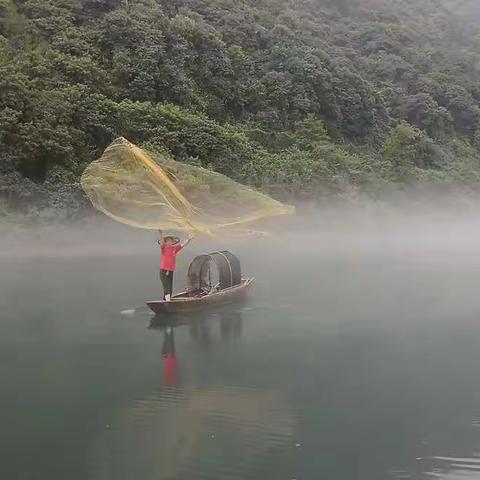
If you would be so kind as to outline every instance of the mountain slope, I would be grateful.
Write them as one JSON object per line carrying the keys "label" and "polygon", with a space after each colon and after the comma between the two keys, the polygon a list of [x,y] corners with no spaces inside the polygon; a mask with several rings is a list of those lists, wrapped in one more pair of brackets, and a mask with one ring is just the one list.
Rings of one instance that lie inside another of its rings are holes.
{"label": "mountain slope", "polygon": [[453,182],[476,182],[480,174],[480,47],[479,8],[473,0],[306,0],[300,1],[270,0],[251,1],[215,0],[142,0],[135,2],[112,0],[0,0],[0,196],[9,204],[29,208],[36,197],[38,207],[79,201],[77,180],[84,166],[96,157],[115,136],[121,135],[152,149],[167,149],[180,160],[212,168],[281,196],[309,198],[418,181]]}

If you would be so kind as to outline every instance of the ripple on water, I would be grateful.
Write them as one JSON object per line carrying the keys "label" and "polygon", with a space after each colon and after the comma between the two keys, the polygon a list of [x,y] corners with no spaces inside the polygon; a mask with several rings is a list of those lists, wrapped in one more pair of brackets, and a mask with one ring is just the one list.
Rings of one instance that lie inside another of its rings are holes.
{"label": "ripple on water", "polygon": [[467,480],[474,479],[476,480],[480,478],[480,457],[475,456],[469,457],[437,456],[432,456],[431,460],[433,464],[433,468],[424,474],[430,477],[448,480]]}
{"label": "ripple on water", "polygon": [[90,456],[91,479],[119,479],[138,478],[139,470],[144,478],[169,479],[241,479],[276,478],[279,474],[283,478],[294,478],[292,467],[296,441],[295,436],[296,415],[288,399],[278,391],[235,387],[176,389],[174,388],[160,389],[144,398],[134,401],[131,406],[121,413],[117,421],[102,434],[92,449]]}

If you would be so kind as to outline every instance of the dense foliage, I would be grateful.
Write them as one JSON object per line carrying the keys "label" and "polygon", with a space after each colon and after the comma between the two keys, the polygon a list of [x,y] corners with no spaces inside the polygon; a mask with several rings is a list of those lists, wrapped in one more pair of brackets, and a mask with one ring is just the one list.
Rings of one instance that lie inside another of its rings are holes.
{"label": "dense foliage", "polygon": [[178,160],[206,166],[282,197],[316,198],[320,195],[353,195],[362,188],[374,191],[387,185],[404,185],[415,181],[474,182],[480,178],[480,13],[473,0],[0,0],[0,196],[3,204],[46,207],[81,202],[77,181],[84,166],[98,156],[113,138],[120,135],[153,150],[169,150]]}

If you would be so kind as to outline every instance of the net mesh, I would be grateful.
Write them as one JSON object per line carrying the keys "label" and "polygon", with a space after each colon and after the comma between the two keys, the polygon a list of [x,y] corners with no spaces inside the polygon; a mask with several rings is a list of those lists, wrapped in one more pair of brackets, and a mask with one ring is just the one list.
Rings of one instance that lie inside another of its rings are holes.
{"label": "net mesh", "polygon": [[87,166],[81,178],[81,184],[94,207],[117,221],[136,227],[148,229],[177,230],[214,236],[225,234],[237,236],[259,232],[260,221],[269,217],[293,213],[294,208],[238,183],[223,175],[203,168],[177,162],[168,156],[159,154],[155,155],[156,161],[145,151],[123,138],[118,138],[108,147],[100,158]]}

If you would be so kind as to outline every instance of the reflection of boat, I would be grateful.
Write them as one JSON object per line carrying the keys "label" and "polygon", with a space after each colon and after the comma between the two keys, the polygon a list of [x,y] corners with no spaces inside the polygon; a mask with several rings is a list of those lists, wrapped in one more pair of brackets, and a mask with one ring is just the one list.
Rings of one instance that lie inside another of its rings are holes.
{"label": "reflection of boat", "polygon": [[228,308],[224,309],[211,313],[209,317],[199,317],[200,321],[196,320],[189,322],[189,332],[191,340],[203,350],[208,351],[214,350],[220,343],[235,342],[242,336],[242,314],[241,310]]}
{"label": "reflection of boat", "polygon": [[234,343],[242,336],[242,308],[228,306],[207,311],[203,310],[194,315],[178,313],[173,319],[171,315],[163,316],[153,316],[150,320],[149,329],[162,331],[164,336],[162,347],[162,353],[164,372],[164,386],[180,386],[182,382],[182,376],[177,374],[178,369],[175,342],[175,328],[188,327],[190,339],[201,351],[208,352],[213,350],[222,343]]}
{"label": "reflection of boat", "polygon": [[162,300],[150,301],[146,303],[155,314],[191,310],[210,305],[221,304],[241,298],[245,296],[253,282],[255,278],[242,278],[240,263],[236,256],[226,250],[198,256],[191,262],[188,272],[189,288],[185,291],[173,296],[169,302]]}
{"label": "reflection of boat", "polygon": [[209,350],[211,346],[223,342],[227,342],[234,341],[241,337],[242,331],[242,310],[236,307],[226,307],[208,311],[200,311],[195,316],[179,313],[173,320],[171,316],[155,316],[151,318],[149,328],[164,331],[164,342],[162,348],[162,354],[163,358],[175,356],[174,329],[183,326],[189,326],[189,332],[191,340],[201,347]]}

